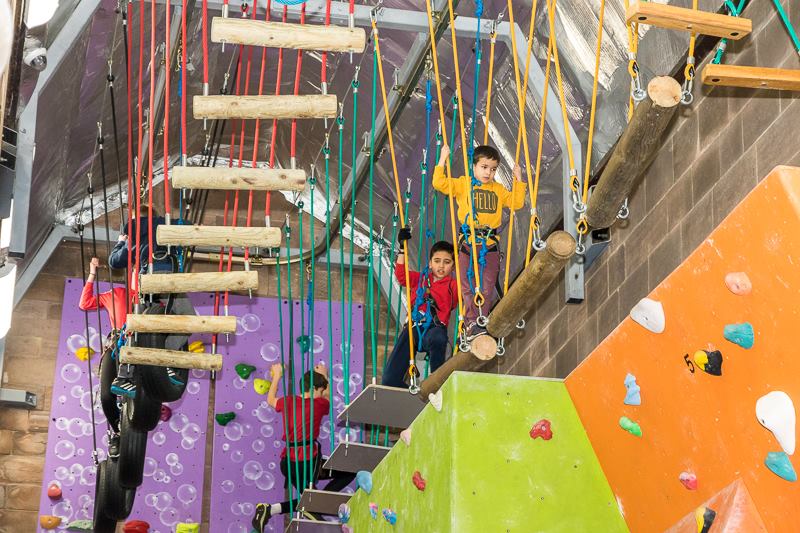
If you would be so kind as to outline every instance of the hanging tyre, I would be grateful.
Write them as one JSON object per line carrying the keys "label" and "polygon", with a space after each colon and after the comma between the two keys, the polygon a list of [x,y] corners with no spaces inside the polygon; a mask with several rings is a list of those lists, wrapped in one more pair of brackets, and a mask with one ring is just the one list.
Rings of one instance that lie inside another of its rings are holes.
{"label": "hanging tyre", "polygon": [[136,429],[131,426],[127,412],[127,403],[124,407],[120,422],[120,434],[119,457],[117,461],[119,484],[125,488],[134,489],[141,485],[143,478],[143,472],[146,455],[147,432]]}
{"label": "hanging tyre", "polygon": [[117,402],[117,397],[111,391],[111,385],[114,379],[117,375],[117,366],[116,361],[111,358],[112,349],[108,349],[104,354],[100,364],[100,389],[101,405],[105,416],[109,424],[115,432],[119,432],[119,423],[120,411]]}
{"label": "hanging tyre", "polygon": [[[171,380],[165,367],[146,365],[141,365],[137,368],[141,373],[144,389],[154,398],[161,402],[171,402],[180,399],[185,390],[190,372],[186,369],[173,369],[180,384]],[[137,344],[141,347],[164,349],[167,335],[159,334],[139,334]]]}
{"label": "hanging tyre", "polygon": [[117,464],[110,460],[104,460],[99,463],[97,468],[93,518],[93,532],[98,533],[115,533],[117,521],[125,518],[130,514],[133,504],[135,491],[126,489],[119,486],[117,478],[118,472]]}
{"label": "hanging tyre", "polygon": [[143,385],[142,372],[142,367],[136,367],[134,379],[136,384],[137,390],[135,397],[133,399],[127,398],[125,400],[126,406],[125,413],[128,419],[128,423],[133,428],[145,432],[153,430],[157,425],[160,419],[161,402],[151,395]]}

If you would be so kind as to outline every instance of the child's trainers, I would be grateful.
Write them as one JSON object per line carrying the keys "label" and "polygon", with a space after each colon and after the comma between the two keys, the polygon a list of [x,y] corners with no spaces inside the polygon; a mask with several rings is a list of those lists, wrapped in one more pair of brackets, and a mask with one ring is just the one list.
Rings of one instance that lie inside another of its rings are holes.
{"label": "child's trainers", "polygon": [[251,524],[257,533],[263,533],[265,527],[269,521],[271,514],[271,504],[258,503],[256,507],[254,516],[251,522]]}
{"label": "child's trainers", "polygon": [[108,456],[112,459],[117,459],[119,456],[119,445],[120,439],[119,434],[115,433],[111,433],[109,438],[108,449]]}
{"label": "child's trainers", "polygon": [[118,376],[112,381],[111,390],[112,394],[119,396],[124,396],[128,398],[135,398],[136,394],[136,387],[132,380]]}
{"label": "child's trainers", "polygon": [[184,381],[179,377],[177,373],[174,369],[170,367],[166,367],[166,371],[169,378],[172,384],[178,386],[184,386]]}

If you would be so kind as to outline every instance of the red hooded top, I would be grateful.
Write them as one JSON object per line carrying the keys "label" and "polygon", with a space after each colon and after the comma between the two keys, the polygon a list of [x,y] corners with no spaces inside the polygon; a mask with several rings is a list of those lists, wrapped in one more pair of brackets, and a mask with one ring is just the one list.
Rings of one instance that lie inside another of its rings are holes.
{"label": "red hooded top", "polygon": [[[93,289],[93,282],[87,281],[82,291],[79,306],[80,309],[85,311],[94,310],[99,307],[107,310],[112,327],[119,330],[126,323],[128,299],[126,299],[126,291],[124,287],[113,287],[113,303],[112,300],[112,292],[108,291],[95,296]],[[133,297],[135,291],[130,291],[130,296]]]}
{"label": "red hooded top", "polygon": [[[451,276],[446,277],[436,281],[433,276],[429,276],[430,282],[430,294],[436,305],[437,316],[444,326],[448,325],[452,311],[458,307],[458,291],[456,279]],[[419,285],[421,277],[419,272],[409,270],[409,279],[411,291],[412,305],[416,297],[416,291]],[[405,287],[405,270],[403,264],[395,264],[395,274],[401,286]],[[420,312],[425,312],[427,304],[423,303],[420,307]]]}

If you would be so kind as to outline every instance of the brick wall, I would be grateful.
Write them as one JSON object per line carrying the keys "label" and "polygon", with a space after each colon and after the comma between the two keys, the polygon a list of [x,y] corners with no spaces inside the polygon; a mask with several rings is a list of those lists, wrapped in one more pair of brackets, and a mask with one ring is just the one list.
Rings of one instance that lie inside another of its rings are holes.
{"label": "brick wall", "polygon": [[[496,372],[563,378],[599,344],[627,315],[636,302],[650,292],[690,254],[761,179],[776,165],[800,165],[800,146],[796,131],[800,118],[800,94],[774,91],[703,87],[698,76],[711,57],[699,64],[694,104],[680,110],[656,159],[630,197],[631,214],[629,219],[612,227],[610,246],[586,273],[586,300],[576,305],[564,303],[564,278],[545,294],[527,320],[526,329],[506,341],[507,355],[497,362]],[[753,35],[731,44],[723,62],[743,65],[800,69],[800,62],[771,2],[752,1],[743,15],[753,20]],[[800,1],[781,0],[795,28],[800,28]]]}

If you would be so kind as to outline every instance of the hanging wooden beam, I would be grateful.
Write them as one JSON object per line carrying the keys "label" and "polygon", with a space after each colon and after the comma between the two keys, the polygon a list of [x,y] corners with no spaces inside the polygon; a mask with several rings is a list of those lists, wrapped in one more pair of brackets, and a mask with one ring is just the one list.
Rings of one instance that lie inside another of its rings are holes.
{"label": "hanging wooden beam", "polygon": [[216,43],[226,43],[288,49],[363,53],[366,42],[366,35],[363,28],[350,28],[338,26],[328,26],[271,22],[241,18],[233,18],[213,17],[211,29],[211,40]]}
{"label": "hanging wooden beam", "polygon": [[800,91],[800,69],[787,69],[719,64],[708,64],[702,71],[701,76],[703,84],[707,85],[762,89],[786,90],[791,91]]}
{"label": "hanging wooden beam", "polygon": [[527,315],[537,303],[541,295],[549,288],[575,252],[576,246],[575,239],[568,233],[564,231],[555,231],[547,238],[545,249],[538,251],[529,264],[514,282],[507,293],[496,305],[489,315],[487,330],[492,336],[499,338],[505,337],[513,332],[517,323]]}
{"label": "hanging wooden beam", "polygon": [[606,228],[613,224],[624,201],[630,194],[637,179],[644,173],[655,158],[662,145],[665,131],[677,111],[681,96],[681,85],[671,77],[661,76],[650,81],[647,89],[648,97],[637,105],[632,118],[615,147],[588,202],[585,219],[592,228]]}
{"label": "hanging wooden beam", "polygon": [[286,95],[246,96],[218,95],[208,96],[196,95],[193,99],[193,116],[197,119],[294,119],[333,118],[337,115],[337,97],[333,95]]}
{"label": "hanging wooden beam", "polygon": [[189,352],[129,346],[123,346],[120,352],[120,362],[129,364],[159,366],[177,368],[207,370],[218,371],[222,369],[222,355],[200,354]]}
{"label": "hanging wooden beam", "polygon": [[151,333],[235,333],[237,322],[235,316],[208,316],[174,315],[134,314],[127,314],[126,328],[128,332]]}
{"label": "hanging wooden beam", "polygon": [[171,181],[174,188],[228,190],[294,191],[303,191],[306,183],[306,172],[301,169],[236,168],[188,166],[176,166],[172,168]]}
{"label": "hanging wooden beam", "polygon": [[162,245],[189,246],[224,246],[273,248],[281,245],[281,229],[276,227],[241,227],[219,226],[168,225],[162,224],[157,227],[157,242]]}
{"label": "hanging wooden beam", "polygon": [[679,7],[647,1],[638,1],[630,5],[626,12],[626,20],[629,24],[634,22],[656,26],[661,28],[691,32],[736,40],[743,38],[752,32],[752,23],[749,19]]}
{"label": "hanging wooden beam", "polygon": [[144,294],[167,293],[203,292],[256,290],[258,286],[258,276],[256,271],[237,271],[235,272],[226,272],[167,274],[146,274],[141,276],[141,289]]}

